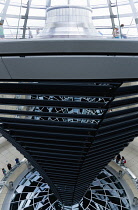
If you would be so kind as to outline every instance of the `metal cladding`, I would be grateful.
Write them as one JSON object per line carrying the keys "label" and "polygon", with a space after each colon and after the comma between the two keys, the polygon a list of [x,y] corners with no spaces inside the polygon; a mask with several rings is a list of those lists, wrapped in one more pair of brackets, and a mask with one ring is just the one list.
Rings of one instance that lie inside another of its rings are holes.
{"label": "metal cladding", "polygon": [[41,39],[48,38],[92,38],[101,37],[101,36],[96,30],[93,24],[92,17],[92,9],[86,5],[87,6],[71,5],[63,5],[61,6],[54,6],[50,7],[46,10],[47,14],[46,24],[44,28],[41,33],[36,37],[39,38],[43,38]]}
{"label": "metal cladding", "polygon": [[0,119],[1,123],[0,132],[23,154],[40,173],[45,179],[59,200],[65,205],[69,206],[78,203],[85,193],[90,184],[99,173],[110,161],[116,155],[138,135],[138,83],[127,80],[118,80],[72,80],[64,81],[58,80],[44,81],[13,81],[7,82],[5,81],[0,83],[0,92],[2,95],[0,101]]}

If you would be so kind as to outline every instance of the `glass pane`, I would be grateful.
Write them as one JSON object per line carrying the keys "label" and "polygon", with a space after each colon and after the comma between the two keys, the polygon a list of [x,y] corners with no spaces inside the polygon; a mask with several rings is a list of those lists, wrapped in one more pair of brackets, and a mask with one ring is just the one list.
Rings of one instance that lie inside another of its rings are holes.
{"label": "glass pane", "polygon": [[[49,8],[46,8],[50,0],[32,0],[30,5],[28,4],[28,0],[10,0],[9,6],[5,9],[6,4],[6,0],[0,0],[0,16],[3,29],[5,34],[5,38],[10,37],[11,33],[11,38],[17,34],[16,38],[23,33],[23,26],[28,34],[28,27],[30,27],[31,33],[35,36],[37,31],[42,32],[43,27],[46,34],[56,32],[61,32],[63,36],[71,33],[76,34],[84,34],[90,38],[92,36],[99,36],[107,38],[113,38],[113,31],[115,27],[120,28],[121,23],[125,26],[120,30],[129,38],[138,38],[137,28],[138,28],[135,21],[138,17],[137,16],[138,2],[132,0],[132,6],[129,0],[113,0],[109,1],[105,0],[52,0]],[[54,24],[55,29],[50,27]],[[58,6],[58,9],[53,7]]]}
{"label": "glass pane", "polygon": [[69,4],[68,3],[68,0],[57,0],[59,1],[55,0],[51,0],[51,6],[65,5]]}
{"label": "glass pane", "polygon": [[87,6],[87,0],[80,0],[82,1],[78,0],[70,0],[70,4],[73,5],[86,6]]}

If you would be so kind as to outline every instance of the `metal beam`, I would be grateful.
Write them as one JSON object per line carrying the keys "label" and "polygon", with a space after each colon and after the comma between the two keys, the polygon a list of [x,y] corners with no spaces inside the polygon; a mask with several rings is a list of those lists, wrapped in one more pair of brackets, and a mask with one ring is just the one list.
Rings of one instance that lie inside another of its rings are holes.
{"label": "metal beam", "polygon": [[135,21],[137,30],[138,32],[138,12],[137,11],[133,0],[129,0],[130,5],[132,10],[132,15]]}
{"label": "metal beam", "polygon": [[63,200],[61,199],[59,194],[55,186],[46,174],[46,173],[40,166],[31,156],[27,151],[26,153],[26,150],[17,143],[8,133],[4,131],[2,127],[0,125],[0,133],[15,147],[16,147],[17,150],[21,152],[34,167],[35,168],[38,170],[41,175],[47,182],[51,188],[51,189],[57,198],[61,201]]}
{"label": "metal beam", "polygon": [[47,0],[46,3],[46,8],[51,6],[51,0]]}
{"label": "metal beam", "polygon": [[115,25],[114,19],[114,15],[111,4],[111,0],[107,0],[108,7],[109,9],[110,17],[112,25],[112,29],[114,29]]}
{"label": "metal beam", "polygon": [[[61,121],[59,116],[56,121],[51,121],[51,119],[44,118],[41,120],[22,118],[12,118],[8,116],[0,117],[1,124],[0,131],[15,147],[21,151],[25,156],[47,181],[50,186],[53,186],[53,191],[57,197],[61,197],[64,207],[72,206],[77,203],[81,199],[89,185],[105,165],[132,140],[137,134],[138,113],[134,113],[137,111],[138,107],[132,108],[133,112],[131,115],[127,113],[131,113],[130,107],[138,101],[135,95],[138,85],[131,84],[129,80],[122,79],[128,84],[121,88],[122,80],[107,80],[95,81],[93,86],[93,80],[89,79],[87,89],[92,86],[93,90],[91,93],[95,92],[95,88],[97,88],[97,93],[99,93],[96,98],[101,98],[101,91],[106,93],[107,87],[111,92],[111,97],[108,101],[104,99],[104,107],[107,111],[101,113],[101,119],[95,127],[93,122],[86,123]],[[43,93],[42,90],[47,90],[52,84],[54,92],[58,90],[58,95],[51,91],[51,96],[59,98],[62,89],[67,90],[66,86],[72,86],[72,92],[76,91],[81,94],[84,86],[86,86],[86,81],[54,81],[40,81],[36,80],[33,84],[32,80],[27,84],[25,79],[24,83],[2,83],[0,89],[0,94],[9,93],[9,88],[12,95],[17,95],[20,93],[16,92],[16,84],[18,84],[18,92],[19,90],[26,95],[32,95],[32,90],[37,91],[33,87],[37,86],[39,93]],[[38,107],[44,107],[42,102],[62,103],[61,107],[65,108],[67,104],[65,102],[69,104],[74,102],[76,103],[75,107],[79,109],[83,114],[83,110],[80,109],[80,101],[74,97],[71,103],[69,98],[60,100],[56,100],[52,98],[41,98],[41,101],[37,96],[35,99],[35,91],[32,99],[20,98],[17,102],[17,97],[13,98],[3,98],[2,104],[8,100],[9,100],[8,104],[12,105],[17,103],[19,105],[24,101],[29,103],[38,101]],[[88,98],[86,90],[85,93],[80,97],[83,97],[82,103],[85,104]],[[118,106],[126,106],[127,104],[126,110],[117,111]],[[91,109],[95,108],[95,101],[89,101]],[[123,99],[124,92],[128,94],[128,98]],[[106,112],[114,107],[111,114]],[[34,108],[29,112],[33,112],[37,114],[36,110]],[[116,100],[119,94],[121,100]],[[55,114],[55,109],[49,111]],[[64,113],[70,115],[70,110]],[[15,101],[15,103],[11,103],[11,99]],[[61,89],[61,83],[64,87]],[[101,104],[97,100],[97,104]],[[56,191],[58,191],[59,196],[58,196]],[[27,86],[23,87],[25,83]],[[99,105],[98,110],[101,109]],[[95,128],[93,131],[93,124]],[[75,88],[79,86],[79,89]],[[16,115],[18,113],[12,113]],[[45,111],[43,108],[42,112]]]}
{"label": "metal beam", "polygon": [[87,6],[90,7],[91,7],[90,2],[90,0],[87,0]]}
{"label": "metal beam", "polygon": [[1,14],[1,21],[0,22],[3,23],[4,23],[5,17],[6,19],[6,14],[8,9],[9,3],[10,5],[10,0],[6,0],[4,7]]}
{"label": "metal beam", "polygon": [[[52,40],[52,42],[48,40],[32,40],[30,41],[26,40],[14,41],[4,41],[0,43],[0,56],[2,57],[1,61],[3,72],[0,72],[0,76],[4,79],[9,79],[8,73],[10,74],[12,79],[118,79],[127,78],[131,79],[138,78],[138,72],[136,66],[138,66],[138,41],[132,40],[65,40]],[[124,68],[120,68],[121,65]]]}
{"label": "metal beam", "polygon": [[28,19],[29,11],[32,0],[28,0],[27,5],[27,7],[25,17],[23,28],[23,33],[22,38],[25,39],[26,28]]}

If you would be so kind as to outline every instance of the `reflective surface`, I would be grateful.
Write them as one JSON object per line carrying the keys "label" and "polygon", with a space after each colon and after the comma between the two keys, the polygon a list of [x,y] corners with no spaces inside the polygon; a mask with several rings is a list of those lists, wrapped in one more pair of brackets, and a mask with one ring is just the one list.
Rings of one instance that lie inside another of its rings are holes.
{"label": "reflective surface", "polygon": [[[40,117],[36,116],[32,117],[33,119],[38,120],[46,120],[55,121],[72,122],[87,123],[91,123],[98,124],[100,120],[96,119],[87,119],[77,118],[80,114],[88,116],[91,115],[91,117],[95,117],[96,116],[101,115],[104,113],[104,109],[102,110],[101,108],[100,110],[95,108],[96,109],[86,108],[73,108],[57,107],[53,106],[55,107],[37,107],[32,111],[38,112],[42,112],[53,113],[53,117]],[[82,97],[56,96],[36,96],[38,97],[32,96],[32,99],[38,99],[48,101],[57,101],[76,102],[88,102],[97,103],[97,104],[102,102],[106,105],[109,101],[109,98],[87,97]],[[65,114],[73,114],[74,116],[74,118],[60,117],[54,117],[54,113]]]}
{"label": "reflective surface", "polygon": [[96,179],[94,180],[89,189],[80,203],[80,207],[81,205],[82,209],[109,210],[128,210],[130,209],[130,205],[128,199],[124,190],[122,186],[118,180],[110,171],[103,169]]}
{"label": "reflective surface", "polygon": [[[96,210],[128,210],[130,209],[130,205],[128,199],[124,190],[122,186],[115,176],[110,172],[106,169],[107,170],[104,169],[93,182],[85,195],[81,201],[79,206],[79,210],[87,210],[91,209]],[[41,210],[59,210],[63,209],[63,207],[58,200],[57,200],[47,184],[45,183],[43,179],[37,171],[33,170],[31,172],[27,174],[19,184],[14,193],[10,208],[10,210],[17,210],[21,209],[28,210],[36,210],[34,209]],[[71,209],[76,210],[75,205]]]}
{"label": "reflective surface", "polygon": [[77,38],[75,37],[84,38],[84,37],[89,38],[93,37],[95,38],[99,36],[100,36],[96,30],[93,24],[92,19],[92,11],[90,7],[84,6],[69,5],[69,6],[64,5],[62,6],[49,7],[47,10],[47,18],[45,27],[42,32],[38,35],[38,37],[43,38]]}
{"label": "reflective surface", "polygon": [[44,182],[44,180],[37,171],[33,170],[25,176],[19,184],[15,191],[13,195],[13,198],[10,206],[10,210],[17,210],[22,209],[26,210],[45,209],[53,210],[58,209],[62,209],[59,202],[51,191],[47,183]]}
{"label": "reflective surface", "polygon": [[[34,0],[0,0],[0,11],[1,23],[3,23],[4,34],[4,38],[7,39],[33,38],[37,38],[37,36],[45,27],[46,33],[51,35],[51,31],[47,30],[46,22],[50,23],[52,28],[56,28],[55,32],[60,36],[66,35],[62,24],[60,28],[64,18],[64,23],[67,22],[71,24],[76,18],[75,22],[80,23],[77,27],[77,32],[75,27],[70,28],[68,35],[72,34],[74,35],[79,34],[81,38],[84,32],[88,35],[89,39],[91,35],[95,37],[95,34],[99,38],[113,38],[113,28],[118,27],[119,33],[123,34],[128,38],[137,38],[138,19],[137,16],[138,0],[74,0],[40,0],[42,1]],[[61,8],[62,6],[70,7],[69,9]],[[64,13],[68,9],[68,14],[66,17]],[[124,24],[124,28],[119,27],[122,24]],[[75,6],[83,8],[79,9]],[[53,8],[58,7],[58,10]],[[55,27],[52,27],[53,22]],[[68,15],[69,19],[66,19]],[[57,25],[55,26],[55,21]],[[119,38],[124,38],[120,36]],[[1,35],[1,29],[0,32]]]}

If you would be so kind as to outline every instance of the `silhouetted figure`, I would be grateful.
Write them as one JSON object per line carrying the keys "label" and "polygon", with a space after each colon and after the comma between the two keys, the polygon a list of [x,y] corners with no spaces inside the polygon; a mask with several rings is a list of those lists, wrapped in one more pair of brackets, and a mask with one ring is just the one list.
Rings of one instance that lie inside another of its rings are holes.
{"label": "silhouetted figure", "polygon": [[8,163],[7,166],[8,170],[11,170],[12,167],[10,163]]}
{"label": "silhouetted figure", "polygon": [[126,162],[126,158],[125,160],[124,156],[122,156],[121,161],[121,165],[125,166],[124,165]]}
{"label": "silhouetted figure", "polygon": [[124,28],[124,24],[121,24],[120,26],[121,34],[121,38],[122,38],[126,39],[127,37],[124,33],[123,35],[123,30],[122,29]]}
{"label": "silhouetted figure", "polygon": [[6,175],[6,171],[3,167],[2,170],[3,173],[5,177]]}
{"label": "silhouetted figure", "polygon": [[18,166],[20,163],[19,158],[16,158],[15,161]]}
{"label": "silhouetted figure", "polygon": [[28,27],[29,37],[27,38],[33,38],[32,32],[30,28],[31,27]]}
{"label": "silhouetted figure", "polygon": [[120,163],[119,162],[121,159],[121,157],[119,153],[116,157],[116,163]]}
{"label": "silhouetted figure", "polygon": [[4,38],[4,34],[3,25],[0,21],[0,38],[3,39]]}

